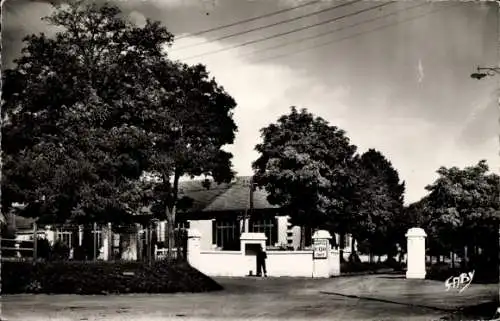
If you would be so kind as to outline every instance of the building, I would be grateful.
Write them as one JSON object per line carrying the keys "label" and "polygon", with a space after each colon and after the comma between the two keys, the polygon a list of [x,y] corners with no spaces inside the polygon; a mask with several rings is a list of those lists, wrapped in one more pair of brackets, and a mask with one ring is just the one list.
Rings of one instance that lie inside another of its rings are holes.
{"label": "building", "polygon": [[[245,231],[265,233],[266,239],[266,248],[270,250],[297,250],[300,244],[301,232],[301,227],[291,225],[288,214],[278,207],[270,204],[267,200],[267,193],[261,189],[251,189],[251,177],[236,177],[232,182],[220,184],[212,183],[208,189],[202,185],[203,180],[193,180],[180,182],[179,191],[179,197],[187,197],[192,199],[192,204],[188,210],[178,212],[176,216],[177,227],[197,229],[203,236],[201,246],[201,250],[240,250],[240,234]],[[103,259],[124,258],[124,253],[128,253],[126,257],[132,260],[138,259],[144,255],[144,244],[150,237],[146,224],[137,224],[129,227],[127,231],[113,232],[109,223],[107,226],[92,226],[89,232],[96,247],[96,255]],[[84,230],[82,226],[64,226],[37,226],[39,237],[47,238],[52,243],[59,241],[71,248],[82,244]],[[33,240],[35,220],[10,215],[8,219],[10,225],[16,229],[18,240]],[[154,225],[154,242],[158,251],[162,251],[167,240],[167,221],[156,221]],[[351,238],[347,236],[343,246],[345,255],[349,255],[351,248]],[[305,244],[308,249],[311,245],[312,230],[307,229],[305,233]],[[339,236],[335,234],[336,245],[339,241]]]}
{"label": "building", "polygon": [[[267,200],[267,192],[262,189],[251,190],[251,177],[240,176],[235,178],[231,183],[215,185],[208,189],[204,188],[200,181],[195,180],[181,183],[180,195],[190,197],[195,203],[188,211],[179,213],[176,218],[178,222],[184,222],[186,227],[195,228],[203,235],[202,249],[239,250],[241,232],[263,232],[267,238],[266,245],[268,249],[288,249],[297,250],[300,245],[301,227],[293,226],[287,213],[277,206],[271,205]],[[305,231],[306,247],[310,247],[313,232],[310,228]],[[351,237],[346,237],[344,246],[346,253],[351,251]],[[158,235],[162,235],[166,223],[162,221]],[[336,245],[340,238],[336,235]]]}

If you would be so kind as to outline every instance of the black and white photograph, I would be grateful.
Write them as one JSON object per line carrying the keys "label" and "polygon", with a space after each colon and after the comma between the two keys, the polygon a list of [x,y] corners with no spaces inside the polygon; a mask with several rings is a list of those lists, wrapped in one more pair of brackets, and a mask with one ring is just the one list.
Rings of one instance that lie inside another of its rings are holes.
{"label": "black and white photograph", "polygon": [[500,1],[270,0],[3,0],[1,10],[1,101],[0,316],[1,321],[182,320],[395,320],[423,321],[500,320]]}

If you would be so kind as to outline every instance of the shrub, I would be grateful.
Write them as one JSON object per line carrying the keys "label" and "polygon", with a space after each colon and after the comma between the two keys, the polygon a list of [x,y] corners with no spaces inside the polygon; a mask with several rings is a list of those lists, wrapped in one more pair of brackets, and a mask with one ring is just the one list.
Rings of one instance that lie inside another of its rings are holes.
{"label": "shrub", "polygon": [[355,261],[351,262],[341,262],[341,273],[356,273],[367,272],[371,273],[380,272],[386,272],[387,270],[396,271],[403,271],[403,265],[397,262],[391,261],[376,263],[358,262]]}
{"label": "shrub", "polygon": [[[21,241],[19,247],[22,249],[32,249],[33,247],[34,246],[32,241]],[[22,258],[27,258],[33,257],[33,251],[27,250],[20,250],[19,252]]]}
{"label": "shrub", "polygon": [[86,252],[83,246],[78,246],[78,245],[74,247],[73,255],[73,259],[77,261],[82,261],[86,260]]}
{"label": "shrub", "polygon": [[69,260],[70,248],[60,241],[56,241],[52,247],[50,257],[51,260]]}
{"label": "shrub", "polygon": [[472,283],[498,283],[498,266],[490,266],[474,265],[467,268],[461,267],[457,267],[453,268],[447,264],[440,263],[442,264],[434,264],[428,267],[427,268],[427,273],[426,278],[440,281],[444,281],[450,277],[454,276],[458,276],[462,273],[466,273],[474,271]]}
{"label": "shrub", "polygon": [[[118,293],[162,293],[185,292],[205,292],[223,289],[219,284],[193,268],[186,263],[178,262],[156,262],[150,265],[139,262],[92,262],[60,261],[58,262],[40,262],[35,264],[27,262],[3,262],[2,268],[3,278],[2,290],[6,293],[37,293],[70,294],[95,294]],[[123,272],[133,272],[133,275],[127,275]]]}
{"label": "shrub", "polygon": [[46,259],[46,260],[49,259],[51,251],[51,247],[49,242],[47,239],[43,239],[39,238],[37,241],[37,258]]}

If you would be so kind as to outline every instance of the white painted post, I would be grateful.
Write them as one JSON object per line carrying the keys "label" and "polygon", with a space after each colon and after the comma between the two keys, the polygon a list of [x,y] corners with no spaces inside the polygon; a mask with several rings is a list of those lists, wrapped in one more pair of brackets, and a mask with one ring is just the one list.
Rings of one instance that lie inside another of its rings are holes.
{"label": "white painted post", "polygon": [[240,237],[240,249],[242,253],[242,255],[245,255],[245,250],[247,246],[245,245],[250,244],[257,244],[261,245],[264,251],[266,250],[266,242],[267,238],[264,233],[254,232],[252,233],[242,233]]}
{"label": "white painted post", "polygon": [[201,240],[201,234],[198,230],[194,229],[188,229],[187,252],[188,263],[193,267],[199,270],[200,270],[200,262]]}
{"label": "white painted post", "polygon": [[424,230],[420,228],[410,228],[406,234],[407,240],[407,266],[406,279],[425,279],[426,273],[426,251],[425,242],[426,234]]}
{"label": "white painted post", "polygon": [[208,220],[190,220],[189,223],[190,228],[197,230],[202,236],[203,234],[203,239],[200,240],[200,244],[201,250],[210,250],[214,247],[212,247],[213,243],[212,233],[213,221],[212,219]]}
{"label": "white painted post", "polygon": [[78,225],[78,245],[81,246],[82,246],[83,243],[82,243],[84,235],[84,226],[82,225]]}
{"label": "white painted post", "polygon": [[[254,247],[259,244],[265,252],[266,250],[266,242],[267,238],[264,233],[254,232],[248,233],[242,233],[240,237],[240,247],[241,255],[245,257],[244,262],[242,268],[245,267],[244,273],[248,272],[253,274],[257,274],[257,264],[256,255],[258,253],[251,250],[247,253],[247,245],[252,244],[253,248]],[[268,266],[265,267],[268,269]]]}
{"label": "white painted post", "polygon": [[279,247],[280,246],[287,246],[288,242],[288,224],[289,216],[276,216],[277,224],[278,236],[277,238]]}
{"label": "white painted post", "polygon": [[301,231],[301,227],[297,226],[293,226],[291,230],[292,232],[292,246],[294,250],[296,250],[300,247]]}
{"label": "white painted post", "polygon": [[332,238],[331,234],[325,230],[319,230],[314,233],[312,237],[313,241],[313,278],[328,278],[330,275],[330,252],[331,250],[330,241]]}
{"label": "white painted post", "polygon": [[54,245],[56,237],[56,231],[51,228],[53,227],[49,226],[47,226],[46,225],[45,230],[46,237],[50,245]]}

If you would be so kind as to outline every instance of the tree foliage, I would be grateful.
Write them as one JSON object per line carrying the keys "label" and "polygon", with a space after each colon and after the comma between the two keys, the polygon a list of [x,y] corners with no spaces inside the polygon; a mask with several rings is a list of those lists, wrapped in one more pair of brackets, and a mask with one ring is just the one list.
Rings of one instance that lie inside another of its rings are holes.
{"label": "tree foliage", "polygon": [[498,175],[489,172],[489,168],[486,161],[482,160],[476,165],[463,168],[453,167],[449,168],[441,167],[437,172],[439,176],[434,183],[426,187],[429,193],[425,200],[423,214],[427,229],[433,242],[443,250],[450,250],[472,245],[479,246],[485,249],[491,247],[491,242],[496,240],[499,209],[499,187],[500,181]]}
{"label": "tree foliage", "polygon": [[[203,65],[190,66],[168,60],[167,49],[173,41],[173,35],[157,22],[148,20],[143,27],[134,26],[123,18],[118,7],[108,4],[100,5],[79,1],[59,8],[46,21],[60,30],[53,39],[42,34],[27,36],[21,58],[17,59],[15,69],[5,71],[4,80],[2,118],[3,155],[2,205],[8,208],[14,202],[27,204],[21,215],[41,217],[41,222],[128,222],[140,208],[153,202],[160,204],[173,226],[179,176],[185,175],[211,175],[218,181],[231,179],[231,155],[221,148],[233,142],[236,128],[232,118],[232,110],[236,105],[233,99],[212,79]],[[160,178],[161,185],[149,183],[140,179],[148,172]]]}
{"label": "tree foliage", "polygon": [[256,149],[261,155],[253,164],[255,172],[255,183],[268,191],[270,203],[278,205],[290,214],[293,222],[298,225],[314,228],[324,227],[331,227],[335,220],[334,216],[343,212],[348,201],[345,191],[353,185],[349,166],[353,159],[356,147],[350,143],[343,130],[329,124],[321,118],[315,117],[305,109],[299,111],[293,106],[290,113],[279,118],[277,122],[266,127],[261,130],[263,142],[257,145]]}
{"label": "tree foliage", "polygon": [[404,182],[400,182],[399,175],[390,162],[382,153],[374,149],[370,149],[359,158],[360,168],[364,179],[360,181],[359,191],[361,196],[358,210],[362,219],[355,227],[354,235],[359,242],[365,242],[370,252],[374,254],[392,254],[395,249],[396,243],[400,241],[401,234],[404,234],[402,227],[404,220],[402,216],[404,214],[403,209],[404,193],[405,189]]}

